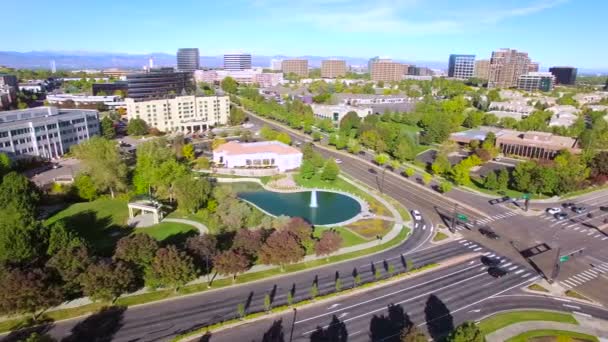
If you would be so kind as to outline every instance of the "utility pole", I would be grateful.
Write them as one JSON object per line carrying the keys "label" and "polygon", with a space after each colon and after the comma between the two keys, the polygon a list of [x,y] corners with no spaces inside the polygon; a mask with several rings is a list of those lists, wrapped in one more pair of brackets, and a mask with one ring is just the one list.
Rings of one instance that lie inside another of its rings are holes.
{"label": "utility pole", "polygon": [[554,280],[558,277],[561,266],[560,263],[561,256],[560,258],[561,251],[561,247],[558,247],[554,263],[550,281],[551,282],[556,281]]}
{"label": "utility pole", "polygon": [[455,228],[457,213],[458,204],[455,204],[451,222],[450,231],[452,233],[456,232],[455,231]]}

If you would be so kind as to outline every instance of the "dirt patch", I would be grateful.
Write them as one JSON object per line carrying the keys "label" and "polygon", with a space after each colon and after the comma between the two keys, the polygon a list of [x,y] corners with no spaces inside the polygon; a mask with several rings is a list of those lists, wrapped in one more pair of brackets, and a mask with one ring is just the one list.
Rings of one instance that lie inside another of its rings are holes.
{"label": "dirt patch", "polygon": [[355,233],[367,239],[373,239],[379,236],[383,236],[389,232],[394,222],[387,221],[379,219],[368,219],[357,221],[346,226],[349,229]]}

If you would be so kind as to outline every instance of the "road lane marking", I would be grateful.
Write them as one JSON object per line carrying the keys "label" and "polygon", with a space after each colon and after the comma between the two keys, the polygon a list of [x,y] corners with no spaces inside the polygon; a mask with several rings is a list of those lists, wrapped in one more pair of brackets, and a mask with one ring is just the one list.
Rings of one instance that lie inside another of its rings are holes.
{"label": "road lane marking", "polygon": [[514,273],[516,275],[521,273],[525,271],[523,270],[519,270]]}
{"label": "road lane marking", "polygon": [[581,308],[578,306],[567,304],[563,304],[564,307],[566,307],[580,310]]}
{"label": "road lane marking", "polygon": [[472,251],[476,252],[482,250],[482,248],[480,247],[476,248]]}
{"label": "road lane marking", "polygon": [[514,270],[518,268],[518,266],[514,266],[508,269],[510,271]]}
{"label": "road lane marking", "polygon": [[593,317],[589,314],[584,313],[575,311],[572,312],[575,314],[580,315],[586,317],[591,318]]}
{"label": "road lane marking", "polygon": [[571,302],[571,300],[557,297],[550,297],[558,301],[569,302]]}

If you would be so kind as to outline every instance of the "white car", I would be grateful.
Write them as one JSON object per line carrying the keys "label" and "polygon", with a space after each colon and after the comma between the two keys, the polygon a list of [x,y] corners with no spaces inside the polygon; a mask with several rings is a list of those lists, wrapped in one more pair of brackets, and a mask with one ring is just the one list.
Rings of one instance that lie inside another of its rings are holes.
{"label": "white car", "polygon": [[548,208],[547,211],[548,214],[554,215],[561,212],[562,211],[561,208],[555,207],[551,208]]}
{"label": "white car", "polygon": [[417,210],[412,210],[411,213],[415,221],[421,221],[422,219],[421,213]]}
{"label": "white car", "polygon": [[340,159],[335,159],[336,164],[341,164],[342,162],[342,160]]}

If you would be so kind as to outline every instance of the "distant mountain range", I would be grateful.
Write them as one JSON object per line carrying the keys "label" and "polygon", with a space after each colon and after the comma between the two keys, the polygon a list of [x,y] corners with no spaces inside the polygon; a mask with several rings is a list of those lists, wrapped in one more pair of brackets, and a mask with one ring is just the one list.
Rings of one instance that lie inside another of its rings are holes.
{"label": "distant mountain range", "polygon": [[[129,69],[140,69],[148,64],[148,59],[152,57],[156,67],[177,65],[175,55],[164,53],[136,54],[76,51],[40,51],[22,52],[0,51],[0,66],[4,66],[17,68],[50,69],[51,61],[55,61],[57,70],[98,69],[116,68]],[[309,64],[314,67],[320,67],[322,59],[329,59],[323,56],[288,56],[278,55],[272,56],[252,55],[252,65],[262,67],[269,67],[271,59],[302,58],[309,60]],[[443,70],[447,69],[447,61],[401,60],[395,59],[402,62],[430,68]],[[223,56],[200,56],[200,63],[202,67],[221,67],[223,63]],[[346,60],[349,65],[367,65],[368,59],[355,57],[341,56],[331,56],[334,58]],[[608,69],[591,69],[579,68],[579,74],[608,74]]]}

